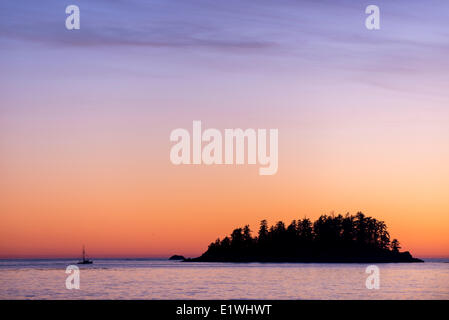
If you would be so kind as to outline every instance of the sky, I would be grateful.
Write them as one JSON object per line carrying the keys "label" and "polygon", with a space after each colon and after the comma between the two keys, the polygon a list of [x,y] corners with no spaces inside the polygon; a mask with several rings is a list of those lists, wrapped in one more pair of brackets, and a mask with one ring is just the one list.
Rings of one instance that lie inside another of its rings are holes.
{"label": "sky", "polygon": [[[165,257],[175,253],[193,257],[203,253],[209,243],[228,234],[235,228],[248,224],[255,232],[262,218],[271,223],[308,217],[315,220],[320,214],[359,212],[385,221],[393,238],[398,238],[403,248],[418,257],[449,257],[449,54],[448,1],[291,1],[133,0],[7,1],[0,4],[0,258],[21,257],[78,257],[83,243],[92,257]],[[178,127],[191,131],[193,120],[201,120],[204,128],[277,128],[279,132],[279,171],[273,176],[259,176],[257,165],[174,166],[170,161],[170,132]],[[372,3],[380,6],[380,30],[365,29],[365,8]],[[66,5],[79,5],[81,21],[80,30],[65,29]]]}

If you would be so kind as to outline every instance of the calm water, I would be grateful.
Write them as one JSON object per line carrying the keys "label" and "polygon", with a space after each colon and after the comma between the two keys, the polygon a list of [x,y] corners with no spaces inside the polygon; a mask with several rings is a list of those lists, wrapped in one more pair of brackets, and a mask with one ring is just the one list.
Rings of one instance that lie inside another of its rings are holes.
{"label": "calm water", "polygon": [[378,264],[380,271],[380,290],[368,290],[365,285],[367,264],[260,264],[186,263],[162,260],[128,260],[96,259],[93,265],[80,266],[80,290],[68,290],[65,286],[66,273],[65,268],[77,260],[0,260],[0,299],[449,299],[449,263],[440,261],[411,264]]}

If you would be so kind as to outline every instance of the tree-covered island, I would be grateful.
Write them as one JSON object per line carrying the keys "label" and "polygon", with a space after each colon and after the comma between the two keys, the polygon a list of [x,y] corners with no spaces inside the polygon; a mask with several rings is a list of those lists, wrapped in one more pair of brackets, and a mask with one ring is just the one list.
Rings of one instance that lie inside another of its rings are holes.
{"label": "tree-covered island", "polygon": [[281,221],[269,227],[266,220],[261,221],[257,237],[253,237],[249,226],[235,229],[231,234],[210,244],[207,250],[200,257],[183,260],[189,262],[314,262],[337,263],[373,263],[396,262],[424,262],[414,257],[408,252],[400,252],[401,247],[397,239],[390,240],[390,236],[385,223],[374,218],[366,216],[360,212],[355,215],[322,215],[314,222],[306,218],[299,220],[294,220],[287,226]]}

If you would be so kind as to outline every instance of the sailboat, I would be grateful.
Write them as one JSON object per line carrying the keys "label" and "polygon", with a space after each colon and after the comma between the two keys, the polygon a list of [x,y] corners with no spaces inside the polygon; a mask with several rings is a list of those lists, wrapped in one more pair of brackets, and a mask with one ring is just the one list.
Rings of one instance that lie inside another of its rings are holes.
{"label": "sailboat", "polygon": [[77,263],[80,264],[92,264],[93,262],[93,261],[88,259],[86,256],[85,251],[85,247],[83,246],[82,256],[82,260]]}

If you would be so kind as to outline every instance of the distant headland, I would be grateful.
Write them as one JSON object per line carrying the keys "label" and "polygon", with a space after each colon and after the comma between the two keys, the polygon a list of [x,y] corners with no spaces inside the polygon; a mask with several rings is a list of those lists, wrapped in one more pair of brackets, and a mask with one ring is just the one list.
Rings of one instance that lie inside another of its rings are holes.
{"label": "distant headland", "polygon": [[414,257],[408,252],[400,252],[400,245],[397,239],[391,240],[385,223],[374,218],[366,216],[360,212],[355,215],[322,215],[314,222],[306,218],[301,220],[293,220],[287,227],[281,220],[273,226],[269,227],[266,220],[261,220],[257,237],[251,237],[251,231],[248,225],[234,230],[229,237],[218,239],[209,245],[208,249],[200,257],[183,259],[187,262],[304,262],[337,263],[378,263],[401,262],[424,262]]}

